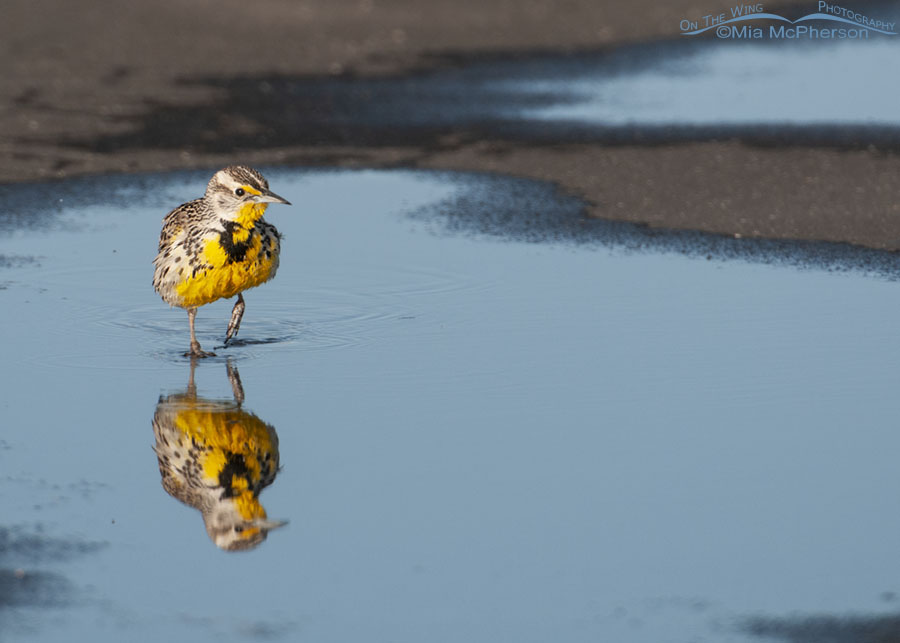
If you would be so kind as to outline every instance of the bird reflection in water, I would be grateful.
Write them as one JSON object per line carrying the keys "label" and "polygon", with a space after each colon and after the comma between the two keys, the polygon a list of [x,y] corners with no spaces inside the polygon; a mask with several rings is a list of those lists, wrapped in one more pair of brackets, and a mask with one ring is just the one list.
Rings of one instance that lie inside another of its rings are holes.
{"label": "bird reflection in water", "polygon": [[194,377],[196,363],[192,358],[188,386],[184,392],[160,398],[152,421],[156,442],[154,449],[158,458],[163,487],[173,497],[201,511],[209,538],[220,548],[231,551],[252,549],[265,540],[270,530],[282,526],[285,522],[268,520],[267,515],[259,500],[260,491],[274,482],[279,468],[278,438],[274,428],[242,408],[244,394],[238,371],[229,361],[226,365],[228,378],[232,387],[234,401],[198,398]]}

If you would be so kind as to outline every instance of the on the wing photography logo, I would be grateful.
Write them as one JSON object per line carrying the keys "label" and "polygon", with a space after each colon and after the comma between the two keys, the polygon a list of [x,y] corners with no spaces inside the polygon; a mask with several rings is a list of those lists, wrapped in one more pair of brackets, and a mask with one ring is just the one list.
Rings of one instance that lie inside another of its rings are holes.
{"label": "on the wing photography logo", "polygon": [[871,17],[860,12],[824,1],[818,0],[816,11],[793,20],[777,14],[766,12],[762,3],[736,5],[727,12],[705,15],[696,20],[683,19],[680,23],[681,36],[696,36],[714,30],[715,35],[721,39],[839,40],[853,40],[868,39],[872,35],[896,36],[895,23]]}

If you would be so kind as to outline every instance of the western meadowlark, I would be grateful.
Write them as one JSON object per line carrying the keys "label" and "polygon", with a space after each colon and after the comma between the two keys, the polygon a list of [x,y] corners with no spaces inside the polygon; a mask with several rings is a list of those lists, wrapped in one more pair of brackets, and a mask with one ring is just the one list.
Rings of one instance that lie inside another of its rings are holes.
{"label": "western meadowlark", "polygon": [[238,372],[229,361],[227,368],[235,400],[212,400],[198,397],[194,380],[194,359],[186,392],[160,398],[152,421],[155,437],[155,446],[163,487],[171,496],[201,511],[208,535],[217,546],[228,551],[245,550],[255,547],[265,540],[269,531],[287,523],[269,520],[258,499],[261,490],[274,482],[279,468],[278,438],[274,428],[253,414],[242,409],[243,393]]}
{"label": "western meadowlark", "polygon": [[165,302],[187,309],[191,336],[190,356],[203,357],[215,354],[202,351],[196,338],[194,325],[197,308],[221,298],[237,297],[226,331],[225,346],[238,331],[245,307],[242,291],[259,285],[274,277],[279,264],[280,236],[275,227],[262,219],[269,203],[290,204],[287,200],[269,191],[266,179],[257,170],[244,166],[229,166],[217,172],[209,182],[204,196],[175,208],[164,218],[155,265],[153,286]]}

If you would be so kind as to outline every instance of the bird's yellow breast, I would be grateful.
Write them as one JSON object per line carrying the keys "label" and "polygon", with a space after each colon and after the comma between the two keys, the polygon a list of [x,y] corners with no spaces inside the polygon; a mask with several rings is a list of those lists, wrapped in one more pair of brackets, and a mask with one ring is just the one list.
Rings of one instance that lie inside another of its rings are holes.
{"label": "bird's yellow breast", "polygon": [[[231,261],[226,249],[218,238],[213,238],[206,241],[201,254],[202,259],[209,267],[177,284],[176,289],[184,307],[194,307],[204,305],[221,298],[229,298],[246,289],[260,285],[273,277],[278,253],[261,253],[262,243],[260,235],[255,235],[250,238],[249,246],[240,261]],[[245,243],[251,232],[242,228],[233,234],[233,243]]]}

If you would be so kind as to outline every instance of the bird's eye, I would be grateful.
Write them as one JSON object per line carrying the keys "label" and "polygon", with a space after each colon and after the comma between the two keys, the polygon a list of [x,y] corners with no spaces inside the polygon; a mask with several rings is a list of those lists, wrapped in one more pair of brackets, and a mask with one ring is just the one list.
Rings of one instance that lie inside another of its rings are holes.
{"label": "bird's eye", "polygon": [[236,195],[240,197],[244,195],[245,194],[245,190],[242,188],[238,188],[234,190],[235,195]]}
{"label": "bird's eye", "polygon": [[235,526],[233,530],[237,533],[241,533],[244,531],[243,527],[239,526]]}

